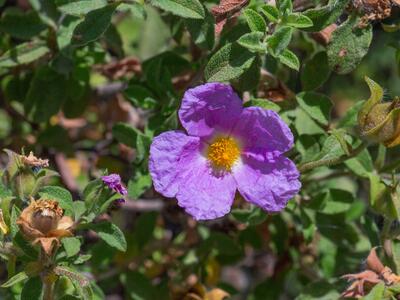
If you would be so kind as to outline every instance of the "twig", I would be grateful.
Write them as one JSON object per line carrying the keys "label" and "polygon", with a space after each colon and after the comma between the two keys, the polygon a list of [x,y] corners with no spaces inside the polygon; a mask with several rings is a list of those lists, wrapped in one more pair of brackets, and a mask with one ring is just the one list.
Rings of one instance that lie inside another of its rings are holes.
{"label": "twig", "polygon": [[149,200],[142,199],[138,199],[140,200],[126,201],[126,202],[122,204],[121,209],[129,211],[161,211],[165,206],[165,202],[161,199],[147,199]]}
{"label": "twig", "polygon": [[350,155],[346,155],[335,158],[329,159],[324,159],[305,163],[298,166],[300,173],[304,173],[318,167],[325,166],[331,166],[339,164],[358,155],[360,153],[368,146],[368,143],[364,142],[362,142],[359,146],[351,151]]}

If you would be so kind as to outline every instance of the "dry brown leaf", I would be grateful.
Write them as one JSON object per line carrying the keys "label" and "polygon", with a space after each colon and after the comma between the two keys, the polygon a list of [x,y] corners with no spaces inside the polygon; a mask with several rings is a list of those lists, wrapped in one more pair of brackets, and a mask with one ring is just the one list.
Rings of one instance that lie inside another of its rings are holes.
{"label": "dry brown leaf", "polygon": [[240,10],[246,6],[249,2],[249,0],[220,0],[220,4],[219,5],[212,8],[212,13],[215,17],[216,21],[216,25],[215,30],[216,35],[219,35],[221,32],[228,19],[236,17],[240,14]]}

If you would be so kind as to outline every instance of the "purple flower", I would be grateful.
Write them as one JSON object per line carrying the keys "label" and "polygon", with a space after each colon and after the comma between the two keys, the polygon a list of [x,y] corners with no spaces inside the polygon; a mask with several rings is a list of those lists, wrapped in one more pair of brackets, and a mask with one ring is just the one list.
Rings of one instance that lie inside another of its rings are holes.
{"label": "purple flower", "polygon": [[102,180],[109,188],[122,195],[127,195],[127,191],[125,187],[122,185],[120,175],[116,174],[109,174],[111,175],[103,176],[101,178]]}
{"label": "purple flower", "polygon": [[299,173],[294,163],[282,155],[293,146],[293,134],[276,112],[258,107],[243,108],[241,100],[229,85],[218,83],[208,83],[186,91],[179,112],[180,121],[187,132],[179,131],[168,131],[154,138],[150,151],[149,167],[155,189],[166,197],[176,197],[179,205],[197,220],[215,219],[229,213],[237,189],[247,201],[269,212],[280,212],[287,203],[300,189]]}

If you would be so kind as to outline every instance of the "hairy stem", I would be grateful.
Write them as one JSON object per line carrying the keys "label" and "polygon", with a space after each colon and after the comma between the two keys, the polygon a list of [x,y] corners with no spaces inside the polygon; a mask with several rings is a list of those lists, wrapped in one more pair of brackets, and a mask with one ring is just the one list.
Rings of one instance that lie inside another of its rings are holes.
{"label": "hairy stem", "polygon": [[298,166],[299,172],[304,173],[318,167],[325,166],[331,166],[339,164],[358,155],[360,153],[368,146],[368,143],[364,142],[361,143],[361,144],[350,152],[350,155],[346,155],[335,158],[325,159],[323,159],[315,161],[307,162]]}
{"label": "hairy stem", "polygon": [[46,277],[42,279],[43,283],[43,300],[54,300],[54,282],[51,281],[46,279]]}

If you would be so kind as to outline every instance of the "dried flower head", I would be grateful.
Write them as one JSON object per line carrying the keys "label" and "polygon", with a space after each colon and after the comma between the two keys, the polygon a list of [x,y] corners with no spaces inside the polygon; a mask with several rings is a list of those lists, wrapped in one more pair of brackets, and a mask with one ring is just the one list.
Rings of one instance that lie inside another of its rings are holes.
{"label": "dried flower head", "polygon": [[49,160],[47,159],[42,159],[38,158],[34,155],[32,151],[31,151],[28,156],[22,155],[20,155],[20,156],[22,163],[28,166],[35,167],[48,167],[49,165]]}
{"label": "dried flower head", "polygon": [[398,1],[390,0],[352,0],[352,7],[359,11],[363,15],[358,26],[362,28],[367,26],[372,21],[379,21],[384,19],[390,17],[391,13],[392,5],[397,4]]}
{"label": "dried flower head", "polygon": [[370,88],[371,94],[370,98],[365,102],[358,115],[358,124],[360,128],[361,134],[363,136],[370,140],[381,143],[388,147],[392,147],[398,145],[400,142],[400,100],[396,98],[393,102],[382,103],[383,95],[383,89],[376,83],[367,77],[365,79]]}
{"label": "dried flower head", "polygon": [[21,231],[25,237],[27,239],[33,242],[33,244],[39,244],[47,255],[52,255],[54,248],[60,244],[59,240],[64,237],[72,236],[71,228],[73,224],[73,220],[67,216],[63,216],[63,210],[55,200],[41,200],[35,201],[33,198],[29,206],[23,210],[17,221]]}
{"label": "dried flower head", "polygon": [[360,298],[364,296],[377,284],[383,282],[387,286],[400,283],[400,276],[394,274],[390,268],[383,265],[376,253],[376,248],[372,248],[369,254],[366,262],[367,270],[356,274],[347,274],[341,277],[348,280],[352,282],[348,288],[342,293],[342,298]]}

